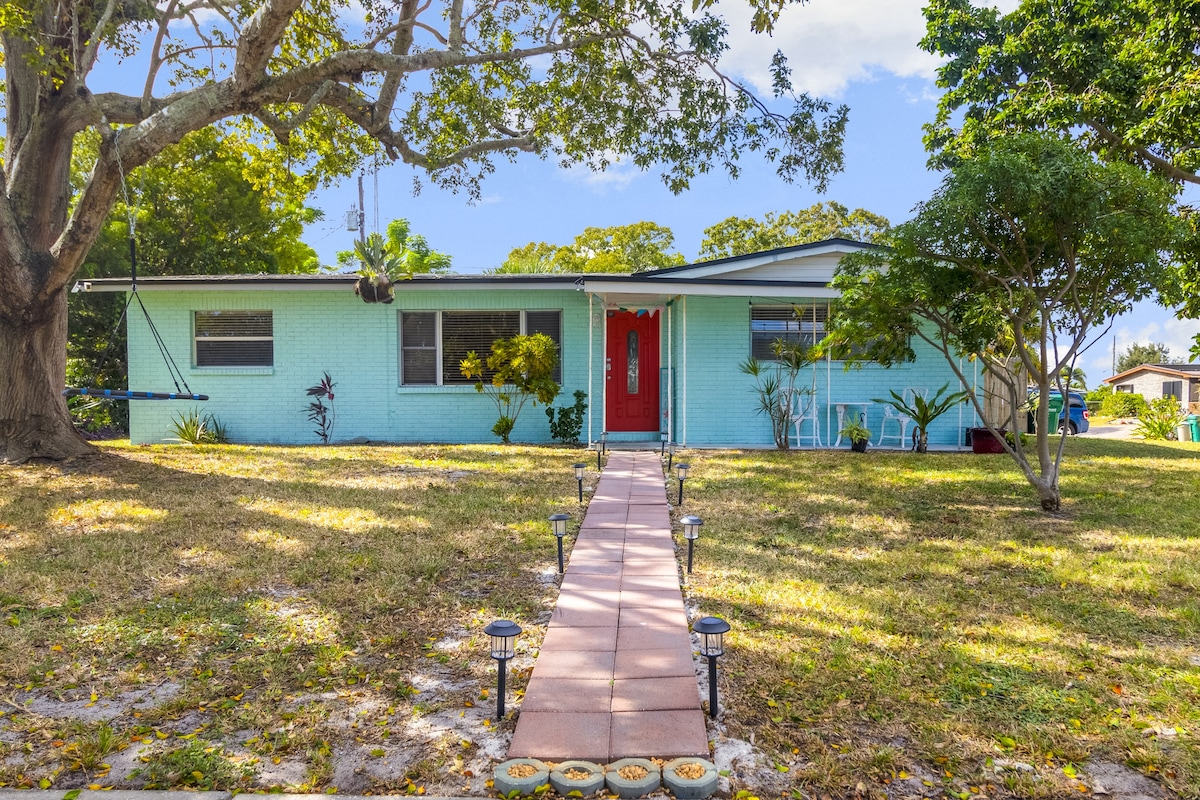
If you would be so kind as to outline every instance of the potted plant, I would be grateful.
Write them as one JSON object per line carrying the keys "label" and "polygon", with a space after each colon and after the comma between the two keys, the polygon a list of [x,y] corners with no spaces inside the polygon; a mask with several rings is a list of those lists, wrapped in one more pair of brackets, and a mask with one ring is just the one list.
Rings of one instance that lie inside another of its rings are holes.
{"label": "potted plant", "polygon": [[403,260],[380,234],[372,233],[364,242],[355,242],[355,250],[360,262],[360,268],[357,273],[360,277],[355,287],[355,294],[361,297],[364,302],[390,304],[394,299],[394,281],[402,279],[411,279],[411,274],[401,272]]}
{"label": "potted plant", "polygon": [[1000,454],[1005,452],[1003,438],[1008,432],[1003,428],[996,429],[999,436],[994,435],[987,427],[974,427],[969,429],[972,452],[976,454]]}
{"label": "potted plant", "polygon": [[839,432],[839,436],[850,439],[851,445],[851,450],[857,452],[865,452],[868,443],[872,433],[861,421],[850,420]]}

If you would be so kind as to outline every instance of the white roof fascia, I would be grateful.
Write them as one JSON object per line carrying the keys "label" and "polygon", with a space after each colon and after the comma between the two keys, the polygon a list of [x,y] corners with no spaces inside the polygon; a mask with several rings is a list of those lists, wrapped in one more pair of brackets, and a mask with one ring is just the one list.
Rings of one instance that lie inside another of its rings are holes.
{"label": "white roof fascia", "polygon": [[710,264],[701,263],[683,268],[677,268],[661,273],[650,272],[642,273],[645,277],[656,281],[681,280],[716,277],[723,274],[741,272],[781,261],[796,261],[810,257],[837,253],[848,254],[865,249],[865,247],[852,247],[844,243],[836,242],[824,246],[805,249],[800,251],[773,252],[721,260]]}
{"label": "white roof fascia", "polygon": [[[177,292],[280,291],[298,292],[319,291],[351,291],[357,280],[356,276],[354,280],[321,282],[286,282],[267,279],[223,282],[208,280],[189,281],[185,279],[168,282],[156,281],[152,278],[139,278],[137,292],[153,292],[166,291]],[[398,293],[416,290],[433,291],[466,288],[485,288],[489,290],[509,291],[534,289],[541,290],[576,291],[583,288],[574,276],[558,281],[518,282],[474,281],[470,280],[440,281],[435,280],[394,282]],[[131,291],[131,283],[127,278],[118,282],[82,280],[75,282],[71,292],[120,293]]]}
{"label": "white roof fascia", "polygon": [[808,286],[783,283],[705,283],[688,280],[668,281],[657,281],[585,280],[584,287],[587,292],[595,294],[637,294],[642,295],[659,293],[663,295],[758,297],[757,296],[779,296],[813,298],[840,298],[840,292],[827,286]]}

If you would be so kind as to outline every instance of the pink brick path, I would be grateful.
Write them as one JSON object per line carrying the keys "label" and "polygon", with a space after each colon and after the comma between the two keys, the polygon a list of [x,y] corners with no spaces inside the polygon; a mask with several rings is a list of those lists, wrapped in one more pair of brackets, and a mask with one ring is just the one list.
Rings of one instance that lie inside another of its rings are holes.
{"label": "pink brick path", "polygon": [[557,604],[525,694],[508,755],[556,761],[575,758],[606,762],[629,756],[651,757],[708,756],[709,749],[671,531],[662,467],[657,452],[611,451],[568,562]]}

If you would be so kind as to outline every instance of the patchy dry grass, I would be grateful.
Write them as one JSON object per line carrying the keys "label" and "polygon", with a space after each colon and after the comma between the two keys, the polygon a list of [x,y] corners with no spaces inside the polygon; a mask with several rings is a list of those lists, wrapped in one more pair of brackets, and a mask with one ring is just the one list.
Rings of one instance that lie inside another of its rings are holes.
{"label": "patchy dry grass", "polygon": [[[0,468],[0,784],[7,786],[139,786],[488,795],[486,767],[512,723],[490,724],[492,676],[482,626],[500,616],[526,626],[525,647],[535,651],[554,596],[554,545],[545,517],[576,508],[571,466],[579,451],[514,447],[113,447],[100,456],[67,464]],[[1076,791],[1079,764],[1126,763],[1190,799],[1200,793],[1200,444],[1069,441],[1062,516],[1045,516],[1005,458],[951,454],[691,452],[686,508],[706,521],[687,593],[703,612],[725,615],[733,625],[721,671],[724,731],[765,748],[781,784],[734,779],[733,790],[809,797],[974,795],[1046,798]],[[512,689],[521,691],[528,671],[518,663]]]}
{"label": "patchy dry grass", "polygon": [[[552,601],[553,540],[546,519],[551,513],[577,507],[570,465],[578,452],[516,447],[113,447],[100,456],[67,464],[0,469],[0,719],[0,784],[11,786],[165,786],[418,791],[430,782],[460,790],[473,782],[465,763],[493,734],[480,696],[492,680],[482,626],[496,617],[514,618],[529,628],[528,646],[536,646],[538,620]],[[477,738],[427,724],[432,715],[451,711],[475,714]],[[336,775],[339,761],[358,765]]]}
{"label": "patchy dry grass", "polygon": [[[1089,759],[1127,763],[1191,799],[1200,793],[1200,446],[1073,439],[1068,444],[1062,516],[1044,515],[1006,457],[891,453],[689,453],[688,511],[706,522],[690,592],[704,612],[725,615],[733,626],[724,672],[727,730],[770,749],[793,784],[838,796],[919,774],[925,776],[917,790],[1051,797],[1075,788],[1076,765]],[[994,770],[1001,759],[1033,766],[1036,772]]]}

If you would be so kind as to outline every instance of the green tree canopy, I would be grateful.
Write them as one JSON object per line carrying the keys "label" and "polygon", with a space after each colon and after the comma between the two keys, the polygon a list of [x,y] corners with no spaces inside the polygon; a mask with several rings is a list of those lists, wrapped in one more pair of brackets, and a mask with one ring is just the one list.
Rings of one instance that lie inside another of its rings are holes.
{"label": "green tree canopy", "polygon": [[887,219],[860,208],[851,212],[843,205],[836,202],[821,202],[797,212],[767,213],[762,219],[731,217],[705,229],[698,260],[712,260],[840,237],[865,242],[880,243],[885,240],[890,224]]}
{"label": "green tree canopy", "polygon": [[[832,284],[843,294],[830,323],[829,343],[861,347],[850,359],[889,365],[914,358],[913,341],[921,340],[941,351],[966,388],[970,383],[958,364],[962,354],[981,361],[1004,388],[1012,414],[1008,429],[1020,430],[1019,408],[1026,402],[1026,373],[1042,395],[1059,386],[1059,375],[1095,337],[1107,320],[1153,292],[1168,267],[1167,250],[1180,230],[1172,210],[1175,186],[1126,164],[1103,164],[1062,138],[1029,134],[997,139],[957,165],[912,220],[893,229],[893,249],[861,252],[843,259]],[[1047,511],[1058,509],[1062,441],[1052,456],[1043,404],[1036,446],[1036,469],[1019,443],[1009,450]],[[981,417],[985,415],[978,397],[972,398]]]}
{"label": "green tree canopy", "polygon": [[[287,179],[293,170],[312,181],[333,180],[380,156],[405,161],[440,186],[476,195],[497,160],[526,152],[603,171],[617,158],[659,174],[671,191],[683,191],[698,174],[718,170],[737,176],[744,156],[772,160],[782,179],[806,179],[821,189],[840,168],[847,109],[794,91],[781,53],[771,61],[772,96],[764,97],[727,77],[718,64],[728,45],[725,23],[706,11],[712,0],[619,0],[615,2],[463,4],[460,0],[360,2],[353,0],[191,0],[186,4],[107,0],[0,2],[0,51],[5,139],[0,182],[0,459],[65,458],[91,449],[75,433],[60,391],[66,368],[66,292],[96,241],[128,175],[191,133],[217,124],[236,130],[248,141],[272,145],[254,163],[262,187]],[[83,182],[71,185],[74,140],[88,132],[101,140],[95,158],[74,171]],[[755,30],[768,31],[786,0],[749,0]],[[91,73],[104,59],[123,63],[120,88],[104,92]]]}
{"label": "green tree canopy", "polygon": [[668,252],[675,239],[670,229],[652,222],[643,221],[628,225],[603,228],[587,227],[570,245],[558,246],[543,242],[533,243],[512,250],[501,266],[491,271],[496,274],[539,272],[564,273],[630,273],[658,269],[685,264],[682,254]]}
{"label": "green tree canopy", "polygon": [[1118,355],[1116,365],[1116,373],[1119,374],[1128,370],[1144,364],[1168,364],[1183,363],[1183,359],[1171,357],[1169,348],[1166,344],[1150,342],[1143,344],[1135,342]]}
{"label": "green tree canopy", "polygon": [[1016,130],[1077,131],[1091,148],[1114,160],[1130,160],[1151,168],[1173,181],[1200,182],[1200,117],[1193,112],[1200,58],[1200,5],[1178,0],[1025,0],[1007,16],[990,7],[978,7],[970,0],[931,0],[924,10],[928,25],[922,48],[950,59],[939,68],[938,84],[948,90],[940,101],[936,122],[927,127],[927,143],[935,154],[952,161],[996,135]]}

